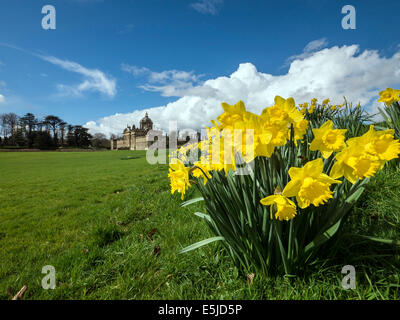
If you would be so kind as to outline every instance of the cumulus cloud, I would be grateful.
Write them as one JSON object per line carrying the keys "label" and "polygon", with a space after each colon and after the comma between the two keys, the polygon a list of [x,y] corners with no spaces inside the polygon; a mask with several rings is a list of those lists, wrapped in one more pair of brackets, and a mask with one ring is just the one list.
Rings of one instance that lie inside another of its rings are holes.
{"label": "cumulus cloud", "polygon": [[199,13],[206,14],[217,15],[218,11],[221,4],[222,6],[223,0],[201,0],[197,2],[191,3],[191,7],[195,10],[199,12]]}
{"label": "cumulus cloud", "polygon": [[76,85],[68,85],[60,84],[57,86],[59,93],[63,95],[67,95],[80,96],[83,92],[88,91],[92,91],[99,92],[105,95],[110,97],[114,97],[117,93],[116,86],[116,80],[110,77],[108,77],[101,71],[97,69],[89,69],[84,67],[78,63],[66,60],[62,60],[53,56],[36,55],[46,61],[62,68],[68,71],[73,72],[79,74],[83,76],[83,82]]}
{"label": "cumulus cloud", "polygon": [[127,114],[117,114],[94,121],[89,122],[85,125],[94,133],[98,132],[120,134],[127,124],[137,124],[147,111],[157,127],[168,132],[169,120],[178,120],[178,126],[182,129],[186,128],[199,129],[209,124],[209,119],[215,119],[221,112],[221,101],[233,104],[240,100],[244,101],[249,111],[260,113],[264,108],[272,105],[276,94],[285,97],[294,97],[297,103],[302,103],[310,100],[315,97],[320,100],[329,97],[333,103],[343,103],[343,96],[354,103],[359,103],[373,113],[379,105],[376,101],[380,89],[388,87],[395,87],[400,85],[400,51],[389,57],[383,57],[375,50],[367,50],[360,52],[358,45],[339,47],[335,46],[317,51],[302,59],[297,59],[291,62],[288,72],[282,75],[274,75],[258,71],[252,63],[241,63],[237,70],[230,75],[207,80],[192,88],[189,93],[166,105],[142,110]]}
{"label": "cumulus cloud", "polygon": [[0,95],[0,104],[6,103],[4,102],[6,101],[4,96],[1,94]]}
{"label": "cumulus cloud", "polygon": [[179,70],[168,70],[160,72],[151,71],[151,70],[145,67],[139,67],[126,64],[122,64],[121,67],[123,71],[130,73],[136,77],[145,77],[148,83],[138,86],[146,91],[159,92],[162,96],[169,97],[173,96],[180,97],[190,94],[195,90],[198,90],[194,87],[200,82],[201,75],[195,75],[193,71],[188,72]]}

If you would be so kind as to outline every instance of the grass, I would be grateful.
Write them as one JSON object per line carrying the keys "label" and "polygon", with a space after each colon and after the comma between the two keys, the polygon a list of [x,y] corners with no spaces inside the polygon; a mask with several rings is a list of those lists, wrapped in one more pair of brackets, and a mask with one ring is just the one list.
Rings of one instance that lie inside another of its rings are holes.
{"label": "grass", "polygon": [[[212,235],[200,218],[194,216],[193,212],[202,210],[201,202],[181,209],[179,196],[170,194],[167,165],[147,165],[144,151],[118,151],[114,152],[26,153],[0,153],[0,299],[10,299],[25,284],[28,288],[23,299],[399,299],[400,277],[399,251],[387,246],[350,238],[343,243],[343,248],[334,259],[310,266],[306,275],[294,278],[279,277],[270,278],[256,274],[252,284],[233,265],[223,250],[216,243],[183,255],[177,254],[181,248]],[[371,183],[349,221],[347,231],[400,240],[400,183],[399,172],[393,169],[381,171]],[[345,290],[341,288],[342,267],[348,264],[354,265],[357,273],[357,290]],[[51,264],[56,270],[57,286],[55,290],[43,290],[41,267]],[[192,187],[187,196],[194,196]]]}

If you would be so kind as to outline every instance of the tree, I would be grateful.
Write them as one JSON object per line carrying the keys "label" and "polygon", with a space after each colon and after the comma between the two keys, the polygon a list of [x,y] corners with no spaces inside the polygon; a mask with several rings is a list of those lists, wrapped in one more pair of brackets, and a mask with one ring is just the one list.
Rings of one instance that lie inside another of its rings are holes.
{"label": "tree", "polygon": [[53,115],[47,115],[44,121],[47,126],[48,124],[48,126],[53,133],[54,144],[56,145],[58,144],[57,131],[60,125],[63,121],[58,117]]}
{"label": "tree", "polygon": [[0,114],[0,135],[2,135],[4,139],[5,136],[5,133],[4,132],[5,128],[3,126],[3,114]]}
{"label": "tree", "polygon": [[88,132],[89,129],[85,128],[81,126],[74,126],[73,131],[74,131],[75,145],[78,147],[82,148],[86,148],[90,146],[90,141],[92,138],[92,134],[91,136]]}
{"label": "tree", "polygon": [[7,114],[3,114],[0,116],[0,120],[2,128],[3,133],[3,137],[7,137],[11,136],[10,140],[9,138],[8,140],[11,145],[15,145],[15,141],[13,137],[12,138],[13,134],[17,128],[19,120],[19,116],[14,113],[5,113]]}
{"label": "tree", "polygon": [[96,148],[110,148],[110,141],[111,140],[107,139],[105,135],[101,133],[98,133],[94,134],[92,139],[91,141],[91,145]]}
{"label": "tree", "polygon": [[54,143],[54,139],[53,139],[48,131],[37,131],[35,135],[33,146],[35,148],[43,150],[53,149],[57,146]]}
{"label": "tree", "polygon": [[61,121],[59,125],[60,135],[60,141],[61,139],[60,143],[62,147],[64,144],[65,130],[65,126],[66,128],[67,123],[63,121]]}
{"label": "tree", "polygon": [[12,135],[11,138],[13,141],[15,146],[20,147],[25,147],[27,144],[27,140],[25,136],[22,128],[17,128]]}
{"label": "tree", "polygon": [[42,120],[38,120],[36,127],[37,127],[37,131],[42,132],[43,130],[43,128],[45,125],[43,118]]}
{"label": "tree", "polygon": [[71,147],[74,146],[76,146],[75,138],[73,130],[74,130],[74,127],[72,125],[68,125],[67,130],[68,130],[67,135],[67,145]]}
{"label": "tree", "polygon": [[[88,129],[81,126],[77,126],[69,125],[57,116],[49,115],[42,119],[37,118],[33,113],[26,113],[23,117],[19,118],[15,113],[7,113],[5,114],[0,114],[0,134],[1,136],[0,145],[5,146],[27,146],[30,148],[51,149],[68,144],[69,146],[86,148],[90,146],[93,137],[88,133]],[[101,136],[97,136],[97,141],[104,142],[105,137]]]}
{"label": "tree", "polygon": [[22,128],[25,129],[28,146],[30,149],[33,145],[34,139],[35,134],[34,131],[38,121],[32,113],[28,113],[21,117],[20,119],[20,123]]}

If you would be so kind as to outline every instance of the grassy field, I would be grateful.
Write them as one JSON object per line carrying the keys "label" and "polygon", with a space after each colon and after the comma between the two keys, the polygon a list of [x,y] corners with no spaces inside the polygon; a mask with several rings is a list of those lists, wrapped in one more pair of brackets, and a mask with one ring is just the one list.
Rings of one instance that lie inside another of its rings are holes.
{"label": "grassy field", "polygon": [[[203,209],[200,203],[181,209],[179,196],[170,194],[166,165],[148,165],[143,151],[119,151],[114,152],[26,153],[0,153],[0,299],[10,299],[25,284],[28,288],[23,299],[400,299],[400,252],[388,246],[349,239],[334,260],[324,261],[309,268],[307,274],[294,278],[277,277],[269,278],[256,274],[252,285],[248,281],[246,275],[241,275],[216,243],[183,255],[177,254],[181,248],[212,235],[204,223],[192,213]],[[350,219],[348,228],[359,233],[400,240],[400,173],[394,169],[381,171],[371,183]],[[341,287],[342,267],[348,264],[355,265],[357,273],[357,290],[345,290]],[[47,264],[56,268],[57,286],[55,290],[45,290],[41,288],[42,268]]]}

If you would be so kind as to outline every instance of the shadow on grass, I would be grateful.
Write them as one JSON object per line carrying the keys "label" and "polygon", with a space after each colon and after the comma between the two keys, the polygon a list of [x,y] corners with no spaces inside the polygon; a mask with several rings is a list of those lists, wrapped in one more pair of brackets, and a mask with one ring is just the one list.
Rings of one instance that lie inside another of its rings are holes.
{"label": "shadow on grass", "polygon": [[130,156],[121,158],[119,159],[123,160],[131,160],[143,158],[142,156]]}
{"label": "shadow on grass", "polygon": [[123,237],[125,233],[119,230],[118,229],[118,228],[113,225],[110,225],[106,226],[98,227],[93,233],[93,243],[94,245],[98,245],[100,247],[104,247],[114,242],[119,240]]}

